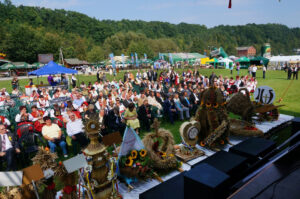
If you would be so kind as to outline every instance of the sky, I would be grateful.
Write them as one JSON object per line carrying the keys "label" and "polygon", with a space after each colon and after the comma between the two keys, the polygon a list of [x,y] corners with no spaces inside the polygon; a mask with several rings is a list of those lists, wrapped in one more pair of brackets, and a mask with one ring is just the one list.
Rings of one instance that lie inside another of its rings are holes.
{"label": "sky", "polygon": [[262,24],[269,23],[275,23],[287,25],[289,27],[300,27],[300,0],[272,0],[232,0],[232,8],[228,10],[228,4],[229,0],[12,0],[14,5],[23,5],[43,7],[54,9],[62,9],[76,11],[101,20],[106,19],[117,20],[126,19],[133,20],[156,21],[162,21],[177,24],[183,22],[193,24],[200,24],[209,27],[213,27],[219,25],[242,25],[250,23]]}

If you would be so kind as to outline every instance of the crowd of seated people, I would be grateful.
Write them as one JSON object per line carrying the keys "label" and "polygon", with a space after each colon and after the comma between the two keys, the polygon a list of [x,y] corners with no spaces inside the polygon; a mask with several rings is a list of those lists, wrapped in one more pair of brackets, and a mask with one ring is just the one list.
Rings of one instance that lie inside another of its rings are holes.
{"label": "crowd of seated people", "polygon": [[[149,132],[154,118],[161,117],[172,124],[177,120],[187,120],[194,114],[200,104],[201,94],[207,87],[214,86],[222,92],[224,96],[224,100],[232,93],[236,92],[241,88],[247,88],[250,93],[254,91],[257,83],[255,79],[247,77],[228,78],[221,75],[217,76],[214,72],[209,76],[201,75],[199,71],[186,70],[181,73],[171,70],[151,70],[147,71],[139,71],[134,75],[130,72],[126,72],[123,79],[110,81],[101,79],[95,82],[86,83],[82,82],[80,86],[69,90],[59,88],[51,91],[45,88],[39,89],[35,91],[29,96],[20,92],[14,87],[14,99],[9,98],[11,96],[4,88],[0,92],[0,106],[10,107],[6,114],[0,110],[0,137],[3,143],[3,139],[10,140],[6,147],[0,149],[0,158],[6,158],[8,171],[16,168],[12,164],[11,156],[22,152],[22,147],[18,141],[22,137],[24,130],[36,133],[42,137],[51,152],[60,151],[59,153],[67,158],[71,150],[75,154],[79,153],[81,149],[88,145],[89,141],[84,131],[84,122],[90,119],[98,120],[100,125],[99,139],[107,134],[118,131],[123,134],[126,126],[133,128],[138,134],[142,131]],[[7,139],[3,134],[7,134],[12,139]],[[26,128],[20,128],[27,124]],[[14,114],[12,110],[16,110]]]}

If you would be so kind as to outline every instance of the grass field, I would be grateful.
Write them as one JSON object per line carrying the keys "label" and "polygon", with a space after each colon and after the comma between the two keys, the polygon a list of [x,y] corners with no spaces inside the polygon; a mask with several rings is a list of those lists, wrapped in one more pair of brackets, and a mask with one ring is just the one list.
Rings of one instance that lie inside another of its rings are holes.
{"label": "grass field", "polygon": [[[258,86],[266,85],[271,87],[275,89],[276,95],[276,103],[283,94],[291,82],[291,85],[282,102],[280,103],[286,105],[280,108],[280,112],[286,114],[292,115],[300,118],[300,80],[296,80],[292,81],[286,79],[287,74],[283,71],[267,71],[266,80],[262,79],[262,71],[257,71]],[[170,123],[166,122],[164,118],[162,118],[161,127],[170,130],[174,136],[175,142],[180,144],[181,140],[179,133],[179,129],[182,122],[177,120],[172,126]],[[271,138],[278,143],[280,143],[287,138],[290,134],[290,127],[289,127],[272,136]],[[214,71],[217,75],[221,74],[225,76],[231,77],[229,70],[221,69],[214,70],[210,69],[199,69],[200,73],[208,76]],[[79,75],[78,79],[80,82],[83,81],[86,83],[96,81],[96,75],[90,76]],[[7,88],[8,91],[11,92],[11,85],[10,80],[0,80],[0,88]],[[63,187],[62,183],[57,179],[54,180],[58,189]],[[120,72],[115,78],[116,80],[123,79],[124,72]],[[19,84],[24,87],[28,82],[28,79],[22,79]],[[241,70],[240,75],[247,75],[247,70]],[[45,77],[39,79],[39,81],[47,82]],[[41,193],[44,187],[45,186],[39,187],[39,193]],[[107,78],[111,81],[114,77],[108,75]],[[33,77],[34,83],[37,83],[37,78]],[[143,135],[147,132],[141,132],[141,138]],[[178,69],[178,71],[182,72],[182,69]],[[236,71],[234,71],[234,76],[236,75]],[[60,158],[61,161],[65,158]]]}
{"label": "grass field", "polygon": [[[257,74],[258,86],[266,85],[272,87],[275,91],[276,97],[275,102],[275,106],[279,98],[283,96],[283,94],[290,84],[290,87],[286,94],[283,98],[283,100],[280,104],[286,105],[280,108],[280,112],[286,114],[295,116],[300,118],[300,80],[287,80],[287,74],[283,71],[267,71],[266,75],[266,79],[262,79],[262,71],[258,71]],[[169,130],[173,133],[176,143],[179,143],[181,140],[179,134],[179,128],[182,122],[178,121],[171,125],[163,120],[160,126]],[[199,69],[200,73],[208,76],[214,71],[218,75],[222,74],[224,76],[231,77],[229,70],[223,69]],[[79,82],[84,81],[85,83],[92,82],[96,81],[96,76],[94,75],[90,76],[80,75],[78,77]],[[6,88],[10,93],[11,89],[11,85],[10,80],[0,81],[0,88]],[[116,80],[123,79],[124,71],[122,71],[115,77],[107,75],[107,79],[112,80],[114,77]],[[28,79],[19,80],[22,87],[28,83]],[[241,70],[239,75],[247,75],[247,70]],[[41,77],[43,78],[39,78],[39,81],[47,82],[46,77]],[[38,83],[37,78],[33,77],[34,83]],[[184,69],[178,69],[176,70],[182,72]],[[233,76],[236,76],[236,72],[235,70]],[[137,73],[134,70],[133,73]]]}

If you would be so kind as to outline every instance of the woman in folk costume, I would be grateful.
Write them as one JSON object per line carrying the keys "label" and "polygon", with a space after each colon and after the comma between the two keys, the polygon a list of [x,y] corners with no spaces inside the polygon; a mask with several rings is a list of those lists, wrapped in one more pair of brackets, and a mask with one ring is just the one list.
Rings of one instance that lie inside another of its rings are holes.
{"label": "woman in folk costume", "polygon": [[176,86],[180,84],[180,80],[179,75],[180,74],[176,73],[175,78],[175,84]]}
{"label": "woman in folk costume", "polygon": [[38,110],[39,109],[43,109],[45,112],[45,109],[49,107],[49,101],[46,99],[45,98],[43,95],[40,95],[37,105]]}
{"label": "woman in folk costume", "polygon": [[54,92],[53,99],[61,97],[60,96],[60,90],[58,89],[57,88]]}
{"label": "woman in folk costume", "polygon": [[32,112],[31,113],[32,117],[33,117],[34,127],[37,132],[41,132],[42,128],[44,125],[43,117],[47,116],[48,114],[49,113],[42,110],[39,110],[36,105],[33,105],[31,108]]}
{"label": "woman in folk costume", "polygon": [[57,105],[59,104],[55,104],[54,103],[53,108],[50,113],[50,117],[52,118],[56,118],[59,120],[56,123],[60,128],[65,127],[66,124],[63,124],[64,119],[63,116],[63,112],[65,112],[61,110],[66,108],[63,106],[64,107]]}
{"label": "woman in folk costume", "polygon": [[0,115],[0,124],[6,125],[5,126],[7,129],[11,124],[9,120],[4,116]]}
{"label": "woman in folk costume", "polygon": [[39,97],[39,95],[36,90],[33,90],[33,91],[30,97],[30,101],[38,101]]}
{"label": "woman in folk costume", "polygon": [[[27,113],[26,107],[24,106],[20,106],[19,111],[20,109],[20,113],[16,115],[15,120],[17,123],[17,132],[19,139],[22,135],[22,133],[20,129],[18,129],[18,127],[23,125],[25,124],[29,124],[33,125],[33,122],[32,122],[34,118],[33,117],[31,114]],[[29,130],[33,132],[33,127],[30,127]]]}
{"label": "woman in folk costume", "polygon": [[125,112],[124,117],[124,118],[126,121],[126,125],[134,129],[138,135],[138,129],[140,128],[140,124],[136,110],[135,105],[132,103],[131,102]]}

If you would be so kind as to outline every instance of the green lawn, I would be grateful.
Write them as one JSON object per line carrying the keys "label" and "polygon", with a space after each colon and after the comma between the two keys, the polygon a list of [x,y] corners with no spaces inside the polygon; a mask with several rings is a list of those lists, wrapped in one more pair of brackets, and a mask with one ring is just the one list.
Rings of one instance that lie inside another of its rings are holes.
{"label": "green lawn", "polygon": [[[292,80],[287,80],[286,78],[287,74],[283,71],[267,71],[265,81],[262,77],[262,71],[258,71],[257,74],[258,86],[266,85],[272,87],[275,91],[276,96],[275,103],[276,106],[278,100],[283,94]],[[300,80],[294,80],[291,85],[287,93],[280,104],[284,104],[286,106],[281,107],[280,110],[281,113],[292,115],[300,118]],[[179,143],[181,140],[179,133],[179,128],[182,122],[178,121],[173,124],[175,125],[171,125],[163,120],[161,124],[161,127],[168,129],[173,133],[176,143]],[[223,69],[199,69],[200,73],[208,76],[214,71],[218,75],[222,74],[224,76],[231,77],[229,70]],[[91,76],[79,75],[78,78],[79,82],[84,81],[85,83],[92,82],[96,81],[96,75]],[[6,80],[4,81],[0,81],[0,88],[6,87],[10,93],[11,89],[10,81]],[[115,77],[107,75],[107,79],[111,80],[115,78],[116,80],[123,79],[124,71],[122,71]],[[28,83],[28,79],[19,80],[22,87]],[[241,70],[239,75],[247,75],[247,70]],[[47,82],[45,77],[39,79],[39,81]],[[34,83],[37,83],[37,78],[33,77]],[[183,69],[178,69],[176,70],[182,72]],[[235,70],[233,76],[236,76],[236,72]],[[143,131],[141,135],[145,134]],[[137,71],[132,71],[135,73]]]}
{"label": "green lawn", "polygon": [[[275,89],[276,95],[276,103],[282,95],[292,80],[286,80],[286,73],[283,71],[267,71],[267,76],[266,80],[262,79],[262,71],[257,71],[258,81],[258,86],[266,85],[271,87]],[[298,117],[300,117],[300,80],[295,80],[292,84],[286,95],[281,103],[286,106],[280,108],[280,112],[286,114],[292,115]],[[162,118],[161,127],[170,130],[174,136],[175,142],[180,144],[181,140],[179,133],[179,129],[182,122],[177,120],[172,126],[170,123],[166,122],[164,118]],[[221,74],[225,76],[231,77],[229,70],[221,69],[214,70],[210,69],[199,69],[201,74],[209,76],[213,70],[217,75]],[[270,138],[274,140],[278,143],[281,143],[284,138],[290,135],[290,128],[288,128],[283,130],[279,133]],[[89,76],[79,75],[79,82],[84,81],[85,83],[92,82],[96,81],[96,75]],[[12,91],[10,81],[4,80],[6,81],[0,81],[0,88],[6,88],[10,92]],[[20,80],[20,85],[24,87],[28,83],[28,79],[23,79],[25,80]],[[124,72],[121,72],[115,77],[117,81],[121,78],[123,79]],[[56,179],[55,181],[57,185],[57,187],[62,188],[60,181]],[[241,70],[241,75],[246,75],[247,70]],[[39,78],[39,81],[44,81],[46,84],[46,78]],[[111,81],[114,77],[108,75],[107,78]],[[37,78],[34,77],[34,83],[37,83]],[[145,133],[147,132],[141,132],[141,138]],[[40,187],[39,191],[40,193],[44,187]],[[182,69],[178,69],[178,71],[182,72]],[[234,76],[236,75],[236,71],[234,71]]]}

